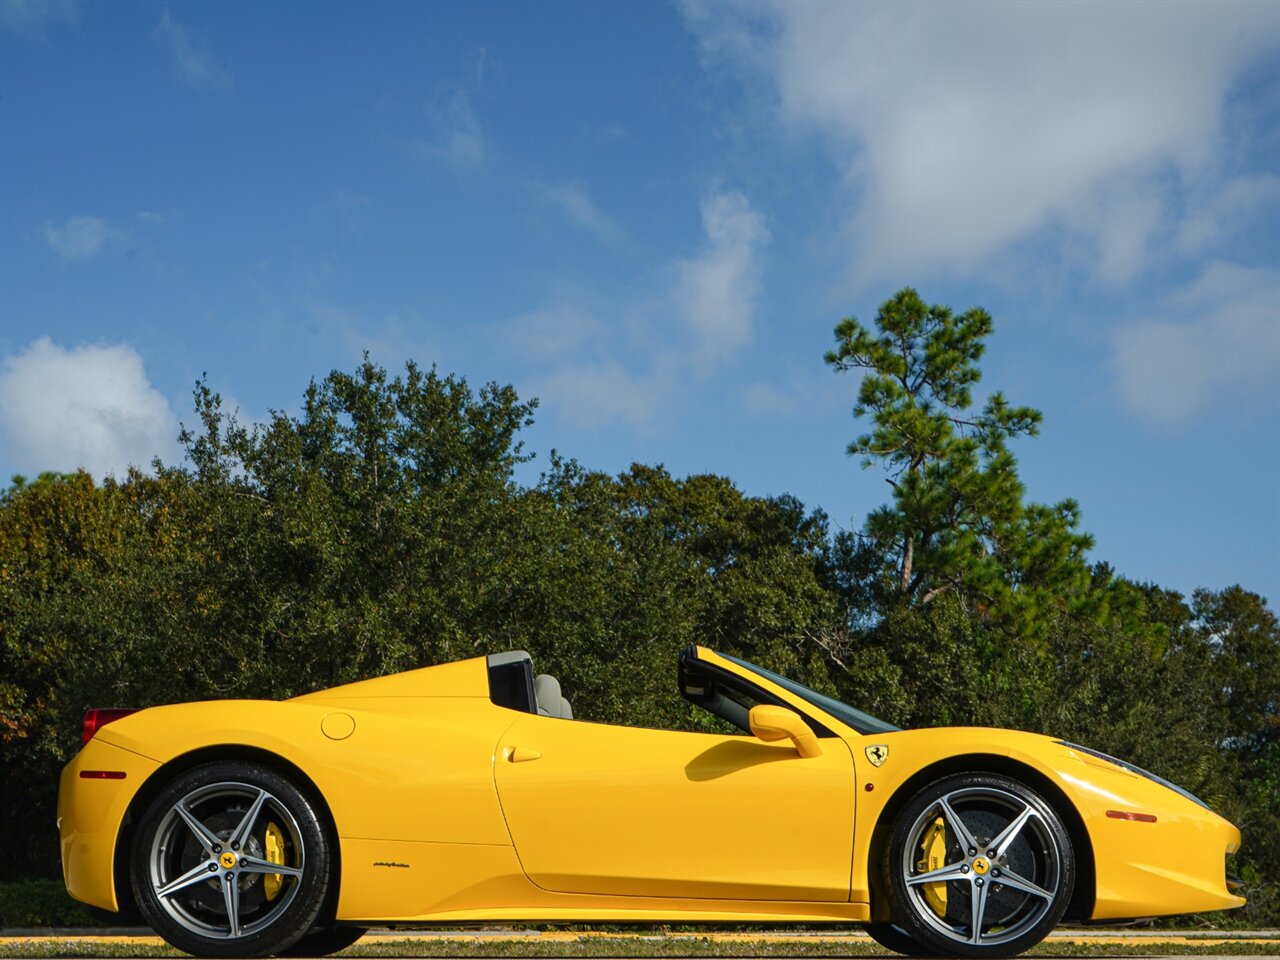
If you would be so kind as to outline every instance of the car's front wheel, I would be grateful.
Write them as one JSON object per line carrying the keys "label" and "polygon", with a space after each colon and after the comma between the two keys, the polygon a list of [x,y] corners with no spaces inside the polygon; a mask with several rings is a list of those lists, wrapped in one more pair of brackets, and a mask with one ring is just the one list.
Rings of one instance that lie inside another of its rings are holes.
{"label": "car's front wheel", "polygon": [[1037,792],[1018,780],[996,774],[973,774],[945,778],[923,788],[897,816],[884,865],[884,884],[893,918],[912,941],[937,954],[973,958],[1011,957],[1026,950],[1044,938],[1061,918],[1071,898],[1075,871],[1072,844],[1058,814]]}
{"label": "car's front wheel", "polygon": [[168,942],[179,949],[201,957],[254,957],[285,952],[313,929],[330,889],[332,857],[330,842],[312,800],[290,779],[265,764],[215,761],[179,774],[156,796],[140,820],[132,845],[131,882],[143,918]]}

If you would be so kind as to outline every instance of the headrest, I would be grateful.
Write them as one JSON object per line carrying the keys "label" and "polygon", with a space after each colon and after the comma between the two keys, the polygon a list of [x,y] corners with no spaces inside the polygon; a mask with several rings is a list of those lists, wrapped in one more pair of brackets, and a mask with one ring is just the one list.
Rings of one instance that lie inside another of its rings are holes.
{"label": "headrest", "polygon": [[562,698],[560,683],[552,675],[542,674],[534,678],[534,692],[537,705],[551,716],[556,717],[560,716],[560,702]]}

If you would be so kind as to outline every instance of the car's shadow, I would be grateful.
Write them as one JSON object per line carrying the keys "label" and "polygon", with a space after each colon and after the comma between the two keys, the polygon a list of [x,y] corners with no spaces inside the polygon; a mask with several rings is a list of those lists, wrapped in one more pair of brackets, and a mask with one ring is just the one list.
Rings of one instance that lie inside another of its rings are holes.
{"label": "car's shadow", "polygon": [[689,780],[697,782],[713,780],[741,770],[767,763],[795,758],[795,752],[784,747],[766,744],[745,737],[741,742],[724,742],[710,748],[692,759],[684,768]]}

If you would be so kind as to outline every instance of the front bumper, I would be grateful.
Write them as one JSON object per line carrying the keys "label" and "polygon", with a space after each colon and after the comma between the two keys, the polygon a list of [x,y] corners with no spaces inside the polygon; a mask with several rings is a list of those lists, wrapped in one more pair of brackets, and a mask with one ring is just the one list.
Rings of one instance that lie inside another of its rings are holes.
{"label": "front bumper", "polygon": [[[1247,902],[1229,889],[1226,861],[1241,846],[1240,830],[1219,815],[1163,785],[1110,764],[1084,759],[1078,776],[1063,774],[1087,828],[1093,848],[1096,874],[1095,899],[1091,920],[1105,920],[1172,915],[1239,908]],[[1124,818],[1125,811],[1153,817],[1154,821]]]}
{"label": "front bumper", "polygon": [[[1111,859],[1105,870],[1099,864],[1097,891],[1093,920],[1170,915],[1233,909],[1245,905],[1245,899],[1229,891],[1224,857],[1240,847],[1240,832],[1236,827],[1206,811],[1200,823],[1170,823],[1162,830],[1146,853]],[[1142,824],[1119,824],[1134,830]],[[1108,839],[1095,836],[1095,844],[1100,838],[1105,849]]]}

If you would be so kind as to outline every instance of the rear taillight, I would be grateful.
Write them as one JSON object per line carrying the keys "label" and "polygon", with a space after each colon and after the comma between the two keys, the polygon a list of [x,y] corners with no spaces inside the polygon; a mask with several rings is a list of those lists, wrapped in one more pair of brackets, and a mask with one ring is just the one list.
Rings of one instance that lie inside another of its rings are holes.
{"label": "rear taillight", "polygon": [[136,712],[138,708],[92,708],[85,711],[82,728],[83,742],[87,745],[99,729],[110,723]]}

